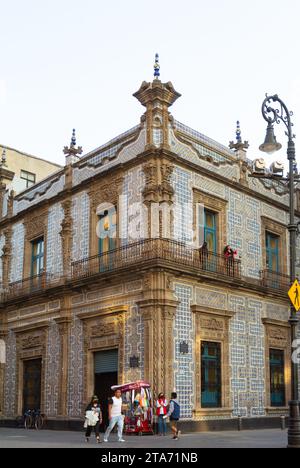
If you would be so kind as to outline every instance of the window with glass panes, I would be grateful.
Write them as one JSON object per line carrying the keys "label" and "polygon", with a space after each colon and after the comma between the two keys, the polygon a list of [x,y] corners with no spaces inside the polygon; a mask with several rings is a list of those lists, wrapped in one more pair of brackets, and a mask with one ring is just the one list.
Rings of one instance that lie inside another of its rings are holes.
{"label": "window with glass panes", "polygon": [[267,269],[278,273],[280,268],[279,257],[279,245],[280,237],[274,234],[267,232],[266,233],[266,257]]}
{"label": "window with glass panes", "polygon": [[273,407],[282,407],[286,405],[285,390],[285,378],[284,351],[276,349],[270,349],[270,383],[271,405]]}
{"label": "window with glass panes", "polygon": [[99,217],[100,239],[99,240],[99,253],[100,255],[107,252],[111,251],[117,247],[116,243],[117,231],[117,212],[115,208],[110,208],[112,209],[106,211],[101,215]]}
{"label": "window with glass panes", "polygon": [[31,276],[37,276],[39,275],[43,272],[44,268],[44,237],[39,239],[32,242],[32,253],[31,272]]}
{"label": "window with glass panes", "polygon": [[36,175],[32,173],[22,170],[21,171],[21,179],[25,181],[26,183],[26,188],[28,188],[32,186],[36,183]]}
{"label": "window with glass panes", "polygon": [[201,404],[202,408],[219,408],[222,406],[221,399],[222,394],[221,373],[221,343],[213,342],[202,342],[201,345]]}
{"label": "window with glass panes", "polygon": [[204,240],[206,241],[208,250],[210,252],[217,253],[217,217],[216,213],[213,212],[205,209],[204,212]]}

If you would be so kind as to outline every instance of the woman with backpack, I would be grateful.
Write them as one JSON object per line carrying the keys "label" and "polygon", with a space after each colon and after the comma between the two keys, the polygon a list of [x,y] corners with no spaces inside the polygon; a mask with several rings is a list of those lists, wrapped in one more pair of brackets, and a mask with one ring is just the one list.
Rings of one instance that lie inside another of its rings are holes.
{"label": "woman with backpack", "polygon": [[173,438],[174,440],[178,440],[180,433],[178,429],[178,422],[180,418],[180,407],[179,403],[177,399],[177,393],[173,392],[171,396],[170,404],[168,413],[164,417],[165,420],[168,416],[170,419],[171,427],[173,434]]}

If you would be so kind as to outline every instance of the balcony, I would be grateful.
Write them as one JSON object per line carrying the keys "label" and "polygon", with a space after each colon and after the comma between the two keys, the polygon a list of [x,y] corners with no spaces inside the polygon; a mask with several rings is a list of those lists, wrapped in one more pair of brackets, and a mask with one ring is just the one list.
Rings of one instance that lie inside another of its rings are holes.
{"label": "balcony", "polygon": [[139,269],[147,264],[153,266],[157,265],[170,266],[180,271],[184,269],[191,269],[204,272],[208,275],[227,277],[241,279],[241,264],[240,260],[230,259],[225,259],[224,256],[208,252],[204,255],[198,250],[184,243],[168,239],[147,239],[117,249],[103,254],[72,263],[72,279],[76,280],[98,276],[102,274],[113,272],[118,272],[130,268],[139,267]]}
{"label": "balcony", "polygon": [[169,268],[175,271],[204,277],[209,280],[230,282],[237,281],[239,287],[262,288],[267,288],[272,292],[280,294],[284,291],[288,291],[290,284],[289,276],[267,270],[260,271],[261,280],[254,280],[241,276],[241,260],[227,259],[222,255],[215,254],[211,252],[204,253],[184,243],[168,239],[146,239],[122,247],[97,256],[88,258],[72,263],[71,277],[58,276],[45,272],[38,276],[27,278],[21,281],[10,283],[8,288],[1,293],[1,302],[20,301],[26,297],[31,297],[59,287],[76,287],[92,280],[104,278],[112,274],[124,275],[130,272],[140,273],[141,269],[156,267]]}
{"label": "balcony", "polygon": [[273,271],[269,270],[263,270],[259,273],[261,274],[261,278],[262,286],[272,289],[276,290],[280,290],[288,292],[290,288],[290,277],[287,275]]}
{"label": "balcony", "polygon": [[58,286],[63,283],[63,278],[44,272],[39,275],[27,278],[17,282],[10,283],[7,290],[2,291],[2,296],[1,298],[3,302],[23,297],[36,294],[54,287]]}

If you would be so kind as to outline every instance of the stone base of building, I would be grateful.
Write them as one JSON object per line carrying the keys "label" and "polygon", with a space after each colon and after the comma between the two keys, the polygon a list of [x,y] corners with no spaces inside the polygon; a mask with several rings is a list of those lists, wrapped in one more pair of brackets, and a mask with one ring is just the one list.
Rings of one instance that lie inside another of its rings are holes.
{"label": "stone base of building", "polygon": [[[180,421],[180,429],[183,433],[208,432],[236,431],[243,430],[283,429],[288,426],[288,417],[279,417],[242,418],[241,422],[238,418],[208,420],[204,421],[184,420]],[[72,419],[68,420],[64,419],[47,419],[44,429],[62,431],[84,431],[83,426],[83,420]],[[0,427],[15,428],[21,427],[17,419],[0,419]]]}

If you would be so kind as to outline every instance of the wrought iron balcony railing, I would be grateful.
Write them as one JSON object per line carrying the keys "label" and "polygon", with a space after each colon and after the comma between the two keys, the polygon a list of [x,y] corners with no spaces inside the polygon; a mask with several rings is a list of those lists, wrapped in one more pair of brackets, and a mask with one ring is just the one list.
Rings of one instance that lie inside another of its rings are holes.
{"label": "wrought iron balcony railing", "polygon": [[57,286],[63,282],[63,278],[46,272],[44,272],[39,275],[31,277],[15,282],[9,284],[8,288],[2,291],[2,301],[8,301],[15,298],[22,297],[40,292],[49,288]]}
{"label": "wrought iron balcony railing", "polygon": [[267,269],[260,272],[261,276],[262,286],[273,289],[280,290],[284,290],[288,291],[290,287],[290,279],[289,275],[284,274],[273,271]]}
{"label": "wrought iron balcony railing", "polygon": [[[1,291],[1,301],[4,302],[39,293],[58,286],[94,277],[125,271],[132,268],[141,268],[147,265],[154,266],[158,265],[169,266],[178,270],[189,269],[211,277],[236,279],[251,284],[251,280],[241,276],[241,261],[233,258],[229,258],[210,252],[202,252],[185,243],[168,239],[145,239],[108,252],[72,263],[71,277],[59,276],[44,272],[40,275],[9,284],[8,288]],[[264,269],[261,273],[261,280],[257,281],[257,285],[279,291],[288,290],[290,285],[289,276]]]}
{"label": "wrought iron balcony railing", "polygon": [[198,270],[217,275],[227,277],[241,278],[241,261],[231,258],[227,260],[224,256],[209,252],[204,253],[184,243],[168,239],[146,239],[105,253],[78,261],[72,264],[72,278],[77,279],[86,278],[108,272],[113,272],[133,266],[143,265],[152,261],[163,261],[167,264],[177,265],[178,269],[185,267],[190,267]]}

